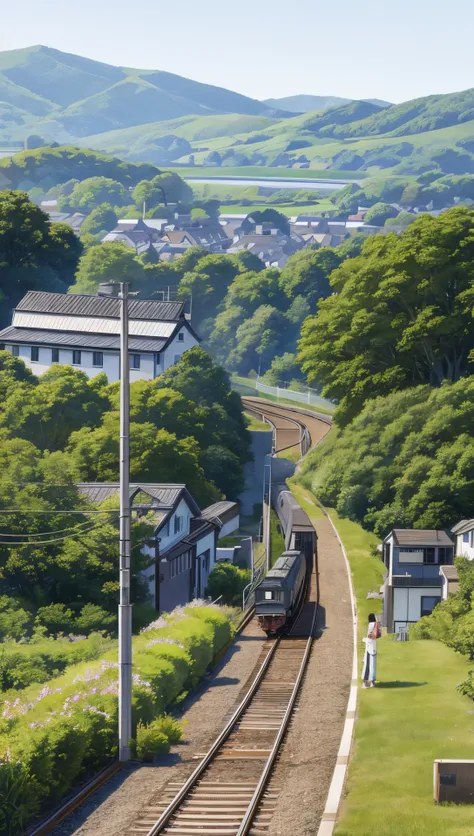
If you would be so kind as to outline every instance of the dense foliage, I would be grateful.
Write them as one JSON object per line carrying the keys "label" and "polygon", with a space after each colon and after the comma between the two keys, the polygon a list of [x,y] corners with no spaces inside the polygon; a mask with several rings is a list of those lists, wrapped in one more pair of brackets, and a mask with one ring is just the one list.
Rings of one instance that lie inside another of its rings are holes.
{"label": "dense foliage", "polygon": [[238,607],[242,607],[242,597],[244,589],[251,582],[251,574],[250,570],[242,569],[231,563],[223,562],[219,562],[213,569],[209,576],[206,593],[211,599],[215,600],[222,599],[222,604],[232,605]]}
{"label": "dense foliage", "polygon": [[308,318],[303,325],[299,359],[309,379],[324,384],[323,394],[340,401],[336,418],[343,425],[358,413],[366,400],[377,395],[419,384],[439,385],[443,380],[454,381],[473,369],[470,354],[474,347],[474,330],[472,326],[472,311],[474,299],[474,211],[459,206],[435,218],[425,215],[416,220],[400,235],[373,236],[363,244],[360,256],[346,260],[329,278],[335,294],[320,303],[317,315]]}
{"label": "dense foliage", "polygon": [[[103,513],[89,517],[86,512],[92,508],[77,492],[75,481],[114,481],[118,480],[119,450],[118,384],[108,385],[104,373],[90,380],[84,373],[71,367],[54,366],[38,379],[20,361],[6,352],[0,352],[0,507],[0,593],[9,595],[13,605],[0,610],[0,635],[16,638],[31,634],[32,628],[44,627],[47,633],[70,632],[89,633],[97,629],[114,630],[110,615],[116,608],[118,566],[117,503],[110,500],[101,509]],[[203,507],[227,493],[235,498],[243,487],[242,464],[249,459],[249,440],[238,396],[230,390],[227,376],[201,348],[188,351],[176,365],[153,381],[140,380],[131,385],[131,478],[137,481],[184,482]],[[146,520],[134,522],[133,577],[133,598],[137,603],[146,601],[146,592],[139,574],[144,565],[138,545],[152,530]],[[144,616],[136,607],[138,620]]]}
{"label": "dense foliage", "polygon": [[474,376],[452,383],[445,382],[438,388],[420,386],[369,401],[357,417],[339,433],[334,433],[308,456],[303,466],[304,481],[327,504],[336,508],[340,514],[361,523],[382,537],[392,528],[448,528],[460,519],[471,517],[474,504],[474,426],[472,420],[474,404]]}
{"label": "dense foliage", "polygon": [[47,215],[31,202],[23,191],[0,191],[0,325],[10,324],[10,311],[20,300],[27,290],[36,289],[65,292],[73,280],[82,250],[82,245],[71,229],[64,224],[51,224]]}
{"label": "dense foliage", "polygon": [[[1,694],[0,702],[0,832],[12,836],[23,833],[30,818],[59,801],[72,787],[117,754],[117,714],[118,704],[117,653],[115,649],[102,654],[98,661],[69,666],[63,675],[42,686],[32,685],[24,690]],[[149,759],[156,753],[169,750],[170,743],[179,741],[182,731],[175,721],[163,716],[163,711],[181,695],[194,686],[232,636],[233,630],[228,618],[216,608],[195,606],[174,611],[171,615],[149,625],[143,633],[134,639],[133,730],[133,747],[138,757]]]}

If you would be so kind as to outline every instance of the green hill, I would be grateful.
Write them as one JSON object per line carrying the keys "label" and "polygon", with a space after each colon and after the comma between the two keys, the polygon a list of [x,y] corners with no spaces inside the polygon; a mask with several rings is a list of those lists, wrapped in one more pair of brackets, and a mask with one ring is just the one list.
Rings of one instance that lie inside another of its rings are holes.
{"label": "green hill", "polygon": [[[354,100],[336,96],[320,96],[300,94],[300,95],[289,96],[280,98],[272,98],[264,100],[265,104],[273,108],[282,109],[294,113],[321,112],[347,104]],[[378,99],[366,99],[369,103],[377,105],[381,107],[389,107],[391,103]]]}
{"label": "green hill", "polygon": [[[0,53],[0,106],[5,103],[29,114],[47,119],[35,122],[35,132],[49,140],[56,140],[58,131],[71,138],[100,133],[108,130],[167,120],[190,114],[235,113],[273,116],[273,109],[261,102],[226,89],[201,83],[166,72],[117,67],[43,46],[33,47]],[[7,139],[23,139],[31,127],[31,120],[27,117],[1,121],[0,137]]]}

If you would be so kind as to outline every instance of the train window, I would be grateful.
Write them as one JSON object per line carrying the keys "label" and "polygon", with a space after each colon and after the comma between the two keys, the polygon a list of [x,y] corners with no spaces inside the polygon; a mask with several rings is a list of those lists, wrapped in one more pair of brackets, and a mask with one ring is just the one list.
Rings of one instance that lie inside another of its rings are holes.
{"label": "train window", "polygon": [[265,591],[265,600],[272,600],[273,596],[273,595],[272,591]]}

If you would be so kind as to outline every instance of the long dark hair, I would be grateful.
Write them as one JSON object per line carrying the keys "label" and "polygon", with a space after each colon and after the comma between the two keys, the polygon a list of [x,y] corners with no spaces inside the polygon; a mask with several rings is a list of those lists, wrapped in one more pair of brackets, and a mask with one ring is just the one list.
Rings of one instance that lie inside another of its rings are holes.
{"label": "long dark hair", "polygon": [[370,613],[368,617],[368,622],[376,622],[376,617],[374,613]]}

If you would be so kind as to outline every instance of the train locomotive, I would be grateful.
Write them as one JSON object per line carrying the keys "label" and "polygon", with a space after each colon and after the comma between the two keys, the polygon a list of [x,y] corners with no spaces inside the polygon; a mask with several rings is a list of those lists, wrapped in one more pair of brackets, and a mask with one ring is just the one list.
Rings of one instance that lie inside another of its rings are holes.
{"label": "train locomotive", "polygon": [[290,622],[297,611],[304,592],[307,567],[307,562],[303,551],[285,551],[278,559],[273,567],[255,590],[255,612],[261,627],[269,635],[281,632]]}

